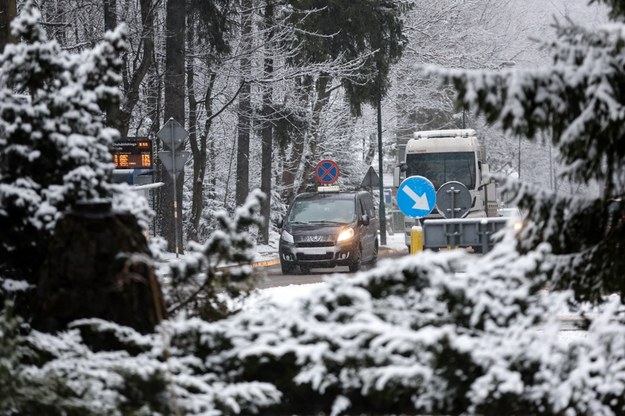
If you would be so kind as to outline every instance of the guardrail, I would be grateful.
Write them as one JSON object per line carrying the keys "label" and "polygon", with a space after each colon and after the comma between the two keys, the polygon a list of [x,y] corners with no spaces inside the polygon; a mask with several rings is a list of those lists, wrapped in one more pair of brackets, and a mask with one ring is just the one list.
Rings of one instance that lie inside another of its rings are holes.
{"label": "guardrail", "polygon": [[493,247],[494,243],[492,239],[492,235],[506,226],[508,219],[503,217],[489,217],[487,218],[440,219],[425,220],[423,224],[424,244],[424,248],[429,249],[433,249],[467,247],[471,247],[477,251],[485,253]]}

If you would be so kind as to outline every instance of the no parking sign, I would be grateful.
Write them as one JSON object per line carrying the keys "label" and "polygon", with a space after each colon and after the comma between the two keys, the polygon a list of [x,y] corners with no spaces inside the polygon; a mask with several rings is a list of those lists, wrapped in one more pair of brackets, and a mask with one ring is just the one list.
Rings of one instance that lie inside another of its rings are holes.
{"label": "no parking sign", "polygon": [[332,184],[339,178],[340,170],[336,162],[332,160],[326,159],[327,160],[322,160],[316,165],[315,170],[315,175],[318,182],[323,185]]}

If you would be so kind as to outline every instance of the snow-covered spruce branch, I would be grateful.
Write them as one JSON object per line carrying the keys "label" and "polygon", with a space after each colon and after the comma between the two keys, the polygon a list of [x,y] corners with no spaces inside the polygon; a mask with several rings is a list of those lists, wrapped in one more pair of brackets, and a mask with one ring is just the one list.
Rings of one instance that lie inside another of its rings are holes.
{"label": "snow-covered spruce branch", "polygon": [[224,305],[217,298],[218,294],[224,292],[233,297],[244,296],[252,287],[250,279],[252,270],[249,264],[253,259],[254,240],[248,232],[250,227],[261,225],[261,219],[259,215],[261,201],[265,198],[264,194],[257,189],[250,193],[244,205],[237,208],[232,220],[226,211],[221,211],[216,214],[218,228],[208,239],[204,244],[190,243],[187,255],[182,261],[171,265],[170,271],[172,278],[172,294],[175,303],[169,307],[168,313],[175,313],[187,307],[191,304],[199,302],[209,309],[213,307],[220,308]]}

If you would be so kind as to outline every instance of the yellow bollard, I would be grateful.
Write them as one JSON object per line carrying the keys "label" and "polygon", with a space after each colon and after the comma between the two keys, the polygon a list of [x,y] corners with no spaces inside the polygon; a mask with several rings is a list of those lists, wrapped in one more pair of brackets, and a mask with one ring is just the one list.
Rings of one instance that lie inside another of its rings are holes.
{"label": "yellow bollard", "polygon": [[424,238],[423,237],[423,228],[420,226],[413,226],[411,229],[410,242],[411,240],[410,254],[415,254],[423,251]]}

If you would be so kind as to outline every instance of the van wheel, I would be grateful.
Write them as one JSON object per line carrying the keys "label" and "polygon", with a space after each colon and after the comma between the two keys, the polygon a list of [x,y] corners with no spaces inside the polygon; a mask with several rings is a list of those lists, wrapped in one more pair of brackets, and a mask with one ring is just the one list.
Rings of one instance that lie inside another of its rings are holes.
{"label": "van wheel", "polygon": [[289,264],[283,263],[281,263],[281,268],[282,274],[293,274],[294,270],[294,266]]}
{"label": "van wheel", "polygon": [[359,270],[360,270],[362,258],[362,248],[360,245],[359,247],[355,254],[355,257],[352,262],[349,266],[349,271],[351,272],[355,272]]}

